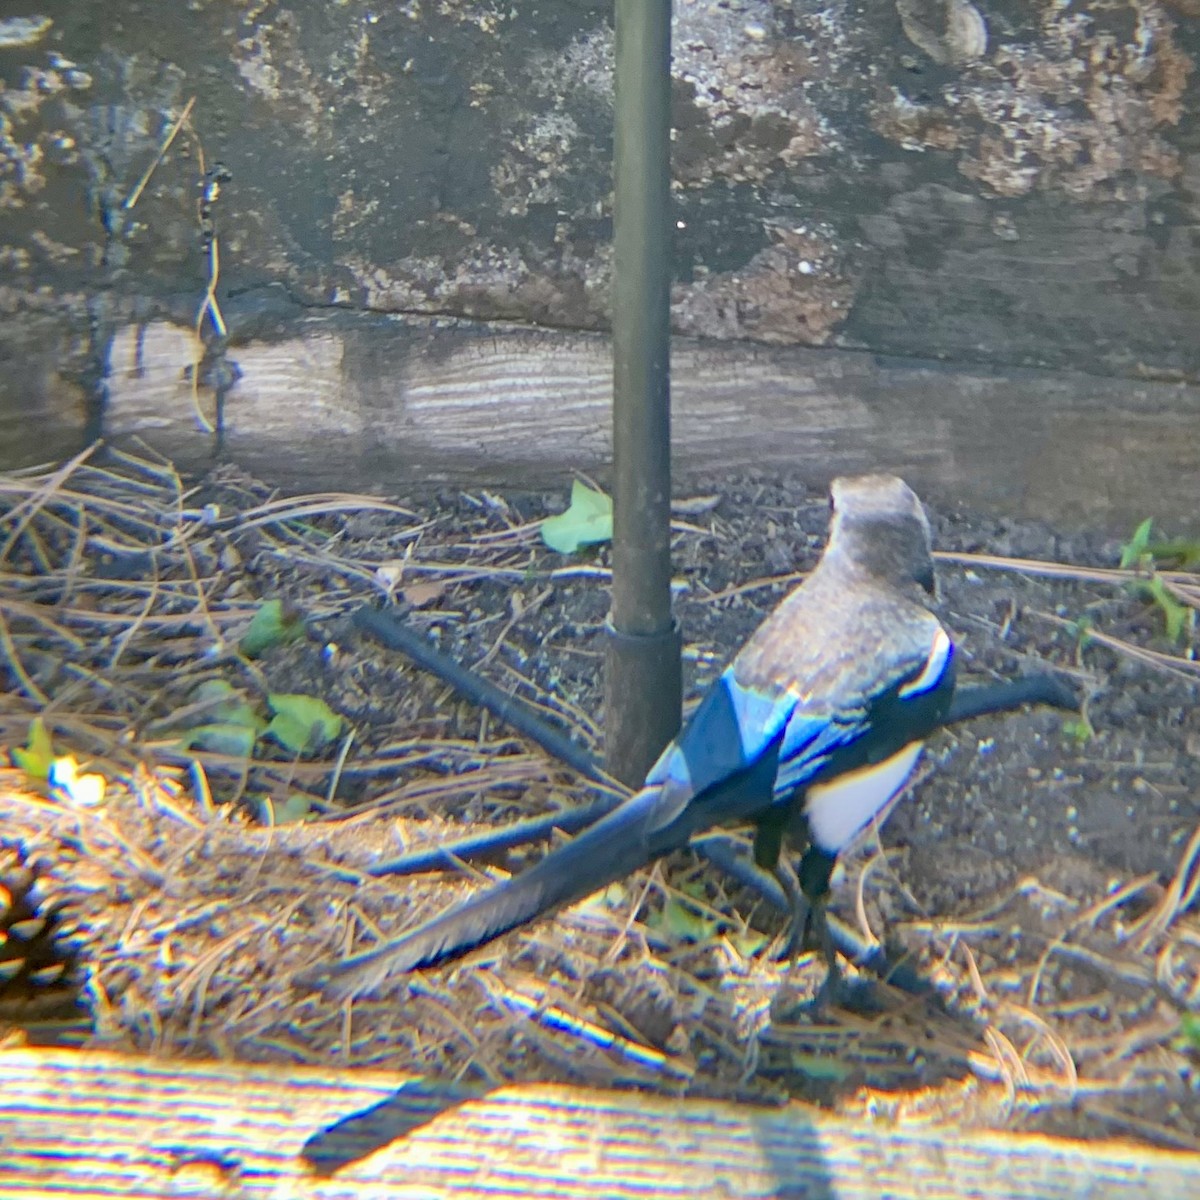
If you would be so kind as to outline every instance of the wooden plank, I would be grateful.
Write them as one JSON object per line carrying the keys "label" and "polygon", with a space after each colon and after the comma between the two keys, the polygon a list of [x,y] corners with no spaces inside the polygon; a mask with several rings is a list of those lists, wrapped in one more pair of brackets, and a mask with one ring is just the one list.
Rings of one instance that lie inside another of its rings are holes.
{"label": "wooden plank", "polygon": [[[1200,486],[1200,387],[1033,371],[997,372],[877,358],[859,353],[676,340],[673,345],[673,437],[679,477],[719,487],[720,474],[753,468],[798,472],[820,488],[835,474],[871,468],[895,470],[928,495],[1002,512],[1105,523],[1119,533],[1151,513],[1161,519],[1192,519]],[[572,468],[603,469],[610,457],[611,352],[607,336],[337,316],[302,320],[274,339],[258,339],[230,352],[244,375],[227,397],[224,451],[251,468],[313,484],[367,478],[401,490],[409,481],[448,478],[498,484],[561,483]],[[108,434],[142,433],[167,452],[193,461],[211,454],[212,442],[198,431],[184,368],[191,352],[188,330],[162,322],[119,330],[112,346]]]}
{"label": "wooden plank", "polygon": [[[108,403],[104,420],[88,427],[84,397],[58,376],[70,329],[14,318],[0,333],[0,352],[15,365],[0,381],[0,445],[9,465],[71,453],[96,432],[120,439],[137,434],[186,466],[201,467],[220,454],[290,488],[373,486],[392,493],[439,480],[499,486],[561,486],[575,467],[603,473],[610,459],[610,340],[599,335],[338,314],[297,320],[286,316],[228,351],[243,376],[226,397],[227,430],[221,442],[199,429],[186,373],[193,352],[189,328],[164,321],[117,327],[108,355]],[[1003,372],[877,357],[857,352],[676,340],[673,344],[673,431],[678,487],[719,491],[723,477],[750,469],[796,473],[819,489],[836,473],[872,468],[897,470],[935,502],[959,502],[981,510],[1067,522],[1082,519],[1122,535],[1148,514],[1188,531],[1200,489],[1200,386],[1027,370]],[[201,404],[211,414],[212,395],[202,391]]]}
{"label": "wooden plank", "polygon": [[11,1049],[0,1052],[0,1193],[7,1198],[208,1196],[331,1199],[390,1196],[433,1200],[442,1196],[591,1198],[673,1196],[877,1198],[881,1195],[1050,1199],[1200,1195],[1200,1158],[1114,1143],[1085,1143],[931,1124],[899,1126],[885,1120],[855,1121],[803,1106],[769,1109],[548,1086],[509,1087],[473,1098],[380,1073],[144,1059],[105,1052]]}

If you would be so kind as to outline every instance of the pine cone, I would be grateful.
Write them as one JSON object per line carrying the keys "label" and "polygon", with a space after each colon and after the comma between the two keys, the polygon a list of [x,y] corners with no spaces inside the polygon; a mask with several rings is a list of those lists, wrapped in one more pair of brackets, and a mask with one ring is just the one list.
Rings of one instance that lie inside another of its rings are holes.
{"label": "pine cone", "polygon": [[25,1023],[78,1016],[78,985],[75,975],[76,953],[65,902],[54,894],[53,884],[37,859],[30,859],[19,842],[0,841],[0,1022]]}

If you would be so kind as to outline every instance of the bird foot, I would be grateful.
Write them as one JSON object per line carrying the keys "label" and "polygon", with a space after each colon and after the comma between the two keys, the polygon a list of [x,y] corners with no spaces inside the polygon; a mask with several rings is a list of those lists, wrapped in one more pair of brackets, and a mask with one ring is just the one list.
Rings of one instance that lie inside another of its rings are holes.
{"label": "bird foot", "polygon": [[800,956],[806,950],[814,921],[814,912],[811,903],[803,893],[794,869],[786,858],[781,858],[777,861],[774,873],[788,899],[792,917],[785,931],[780,951],[773,955],[775,962],[786,962]]}
{"label": "bird foot", "polygon": [[805,923],[793,920],[780,937],[779,950],[772,952],[772,960],[778,963],[785,963],[800,957],[807,949],[808,934]]}
{"label": "bird foot", "polygon": [[828,1017],[832,1008],[843,1006],[847,997],[846,982],[837,963],[831,961],[824,980],[816,992],[812,1004],[813,1015],[819,1018]]}

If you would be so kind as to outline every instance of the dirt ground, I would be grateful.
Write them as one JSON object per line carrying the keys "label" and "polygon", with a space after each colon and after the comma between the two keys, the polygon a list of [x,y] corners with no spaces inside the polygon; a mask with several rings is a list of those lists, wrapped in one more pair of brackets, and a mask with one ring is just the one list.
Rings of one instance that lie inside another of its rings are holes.
{"label": "dirt ground", "polygon": [[[1200,924],[1190,907],[1200,886],[1200,725],[1194,619],[1177,642],[1165,637],[1163,608],[1117,568],[1122,543],[1095,533],[987,517],[929,498],[939,562],[940,614],[959,642],[968,682],[1054,667],[1071,674],[1085,699],[1084,717],[1036,709],[956,727],[932,740],[917,781],[881,830],[845,863],[834,906],[847,923],[908,949],[939,990],[922,1001],[877,983],[869,1007],[818,1018],[806,1004],[823,972],[814,956],[781,966],[766,952],[779,918],[687,852],[443,971],[427,973],[343,1012],[288,987],[291,973],[433,913],[474,886],[468,873],[370,881],[372,862],[586,799],[585,785],[409,664],[355,632],[349,614],[386,593],[451,656],[532,702],[579,740],[598,750],[608,552],[603,546],[565,560],[542,546],[535,522],[564,505],[562,495],[446,491],[404,499],[403,510],[374,511],[348,499],[286,502],[228,469],[189,491],[164,465],[77,469],[53,500],[13,499],[1,522],[9,679],[0,716],[0,748],[23,744],[32,715],[43,710],[56,739],[113,781],[103,808],[82,817],[11,770],[0,773],[0,848],[12,879],[40,872],[25,908],[63,906],[58,939],[84,1009],[70,1036],[169,1052],[283,1061],[371,1063],[481,1083],[550,1078],[776,1102],[795,1096],[877,1114],[929,1115],[1092,1136],[1116,1134],[1200,1150]],[[796,480],[736,478],[681,495],[674,537],[677,613],[685,635],[685,691],[692,702],[821,550],[828,502]],[[259,745],[253,764],[171,748],[170,729],[200,680],[218,674],[252,699],[269,691],[319,694],[354,730],[347,750],[299,758]],[[306,636],[248,663],[231,651],[258,601],[280,597],[306,619]],[[312,797],[311,820],[263,826],[262,795]],[[24,975],[7,1009],[35,1037],[51,1035],[29,1016],[35,989]],[[1164,573],[1185,603],[1200,597],[1196,574]],[[187,533],[165,543],[151,512]],[[212,802],[198,798],[194,760],[203,764]]]}

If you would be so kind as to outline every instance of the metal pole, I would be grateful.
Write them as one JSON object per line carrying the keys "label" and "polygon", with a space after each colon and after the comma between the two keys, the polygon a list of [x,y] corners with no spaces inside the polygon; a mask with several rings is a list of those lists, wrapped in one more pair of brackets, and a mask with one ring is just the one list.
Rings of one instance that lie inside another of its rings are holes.
{"label": "metal pole", "polygon": [[670,209],[670,0],[616,0],[616,92],[613,329],[614,353],[614,571],[605,682],[606,765],[611,774],[635,786],[679,726],[681,706],[680,635],[670,612],[670,511],[669,312],[671,222]]}

